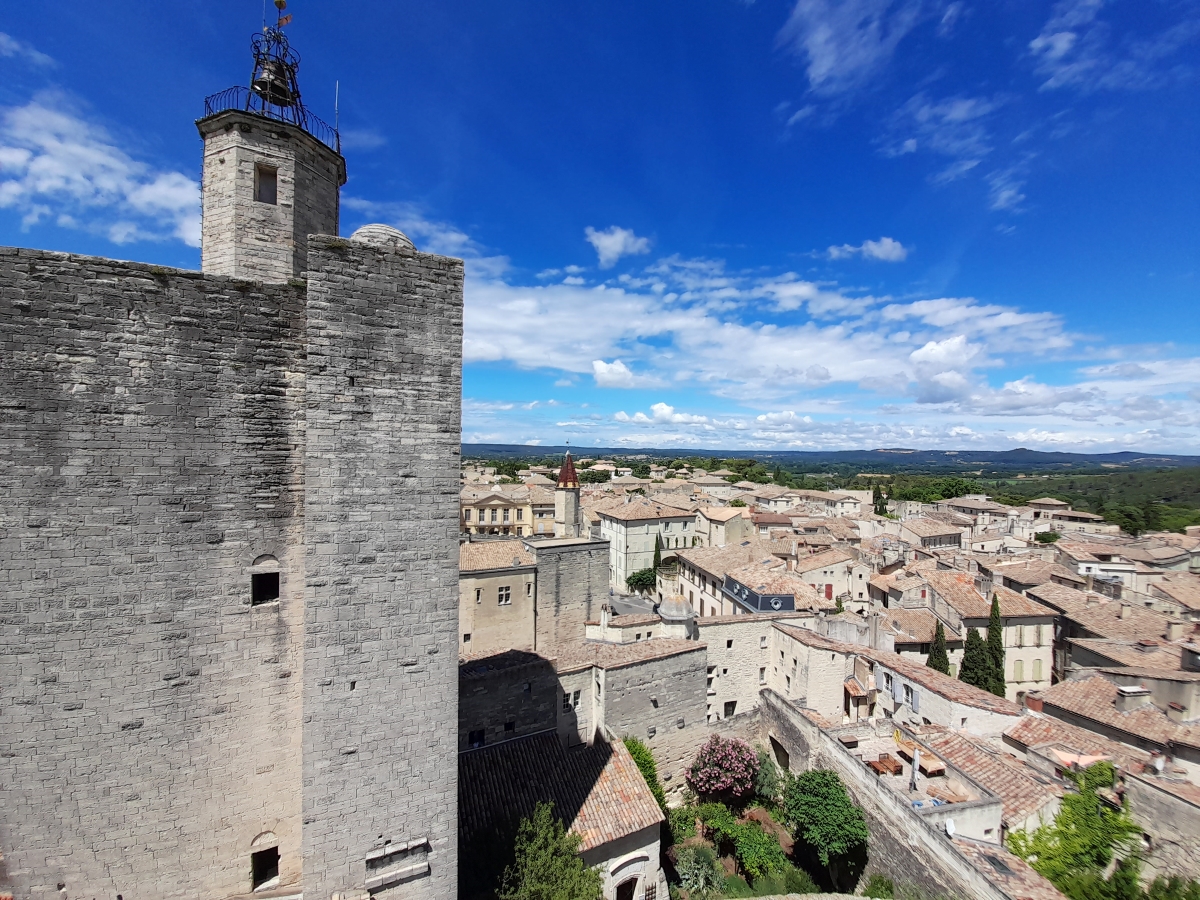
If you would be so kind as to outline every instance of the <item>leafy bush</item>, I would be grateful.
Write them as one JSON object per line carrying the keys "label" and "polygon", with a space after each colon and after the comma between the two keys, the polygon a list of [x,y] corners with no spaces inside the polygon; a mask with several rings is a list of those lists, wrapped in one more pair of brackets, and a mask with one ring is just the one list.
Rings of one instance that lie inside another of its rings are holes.
{"label": "leafy bush", "polygon": [[729,898],[744,898],[756,896],[753,889],[744,878],[738,875],[730,875],[725,878],[723,894]]}
{"label": "leafy bush", "polygon": [[1034,535],[1036,541],[1045,544],[1055,543],[1059,540],[1060,536],[1059,532],[1049,531],[1042,531],[1044,532],[1039,532]]}
{"label": "leafy bush", "polygon": [[783,850],[775,836],[765,831],[759,822],[751,820],[737,825],[732,836],[735,848],[735,853],[742,868],[750,877],[755,879],[774,873],[782,872],[787,860]]}
{"label": "leafy bush", "polygon": [[640,591],[650,591],[654,589],[656,585],[656,574],[653,567],[633,572],[626,579],[626,586],[629,591],[637,592]]}
{"label": "leafy bush", "polygon": [[705,845],[694,845],[678,849],[675,867],[683,887],[692,893],[714,890],[723,886],[724,876],[714,851]]}
{"label": "leafy bush", "polygon": [[882,898],[882,900],[892,900],[895,893],[895,886],[893,881],[885,876],[877,873],[870,876],[864,889],[863,896],[874,898]]}
{"label": "leafy bush", "polygon": [[576,472],[580,484],[595,484],[608,482],[611,478],[611,471],[604,469],[589,469]]}
{"label": "leafy bush", "polygon": [[736,801],[748,797],[754,790],[759,767],[758,756],[748,744],[738,739],[724,739],[714,734],[707,743],[701,747],[686,777],[687,785],[701,798],[718,798]]}
{"label": "leafy bush", "polygon": [[765,831],[757,821],[739,823],[731,811],[722,803],[706,803],[697,808],[696,814],[712,834],[716,843],[732,844],[734,852],[742,869],[754,879],[775,872],[782,872],[787,864],[787,859],[777,839],[771,834]]}
{"label": "leafy bush", "polygon": [[536,900],[553,896],[556,900],[593,900],[601,894],[601,877],[597,870],[587,866],[578,854],[581,838],[576,834],[567,832],[563,822],[554,815],[552,803],[538,803],[532,816],[521,821],[515,842],[513,863],[505,869],[498,897],[502,900]]}
{"label": "leafy bush", "polygon": [[638,739],[633,737],[625,737],[624,743],[638,767],[660,808],[666,813],[667,809],[665,795],[657,775],[656,763],[651,752],[648,747]]}
{"label": "leafy bush", "polygon": [[839,864],[853,853],[866,847],[869,835],[863,811],[853,804],[844,786],[836,773],[830,770],[810,770],[790,780],[785,791],[784,804],[785,819],[794,829],[795,836],[814,850],[822,865],[827,867],[836,883]]}
{"label": "leafy bush", "polygon": [[1200,900],[1200,882],[1193,880],[1186,880],[1178,876],[1167,878],[1160,876],[1154,879],[1145,892],[1146,900]]}
{"label": "leafy bush", "polygon": [[669,827],[673,842],[678,844],[691,837],[695,837],[696,831],[695,820],[698,812],[695,807],[684,807],[668,810],[667,814]]}
{"label": "leafy bush", "polygon": [[747,502],[739,498],[736,498],[727,505],[730,507],[737,507],[742,508],[747,507]]}
{"label": "leafy bush", "polygon": [[755,795],[766,804],[773,806],[779,801],[782,788],[782,778],[776,765],[769,752],[760,746],[756,751],[758,762],[758,771],[755,781]]}
{"label": "leafy bush", "polygon": [[813,893],[819,893],[820,889],[806,872],[797,868],[789,862],[782,871],[754,879],[753,888],[756,896],[764,896]]}

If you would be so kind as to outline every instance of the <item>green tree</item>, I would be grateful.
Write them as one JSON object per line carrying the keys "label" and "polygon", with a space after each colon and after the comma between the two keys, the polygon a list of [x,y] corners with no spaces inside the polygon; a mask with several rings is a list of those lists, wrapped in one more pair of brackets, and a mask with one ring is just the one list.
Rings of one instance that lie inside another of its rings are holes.
{"label": "green tree", "polygon": [[633,592],[652,591],[656,586],[656,574],[655,570],[650,568],[632,572],[626,579],[626,586],[629,591]]}
{"label": "green tree", "polygon": [[739,498],[733,500],[729,502],[729,507],[739,507],[743,508],[747,507],[747,503],[743,500]]}
{"label": "green tree", "polygon": [[499,900],[597,900],[601,895],[602,880],[599,872],[585,865],[578,853],[582,838],[567,832],[562,821],[555,816],[552,802],[538,803],[533,815],[521,821],[514,845],[515,857],[513,863],[506,867],[498,894]]}
{"label": "green tree", "polygon": [[624,744],[633,759],[661,809],[666,813],[667,809],[664,791],[658,779],[656,763],[650,750],[645,744],[635,737],[625,737]]}
{"label": "green tree", "polygon": [[653,558],[653,568],[656,572],[661,565],[661,553],[663,545],[662,542],[661,534],[656,534],[654,555]]}
{"label": "green tree", "polygon": [[784,814],[786,823],[793,829],[796,838],[806,843],[816,854],[822,865],[826,866],[834,885],[838,885],[840,869],[853,853],[866,850],[869,834],[862,810],[854,805],[836,773],[830,770],[810,770],[789,781],[784,793]]}
{"label": "green tree", "polygon": [[992,599],[987,632],[987,647],[992,669],[992,678],[988,690],[1000,697],[1006,697],[1006,679],[1005,656],[1003,634],[1003,624],[1001,616],[998,594],[994,593]]}
{"label": "green tree", "polygon": [[993,680],[991,658],[986,644],[977,629],[971,628],[968,632],[964,647],[964,653],[959,675],[959,680],[979,688],[990,691]]}
{"label": "green tree", "polygon": [[878,483],[874,483],[872,491],[873,510],[876,515],[884,516],[887,515],[887,501],[883,493],[882,487]]}
{"label": "green tree", "polygon": [[[1095,883],[1115,857],[1133,856],[1142,830],[1130,818],[1124,809],[1115,809],[1098,794],[1099,789],[1113,786],[1116,771],[1110,762],[1101,761],[1078,773],[1064,770],[1064,776],[1073,781],[1077,789],[1063,797],[1059,811],[1051,824],[1042,826],[1031,832],[1020,830],[1010,833],[1007,842],[1008,848],[1075,900],[1088,900],[1105,891]],[[1128,865],[1116,883],[1108,885],[1108,891],[1127,890],[1130,874]],[[1110,895],[1106,900],[1118,900]]]}
{"label": "green tree", "polygon": [[947,649],[945,632],[942,622],[938,619],[936,627],[934,638],[927,660],[927,666],[949,676],[950,666]]}
{"label": "green tree", "polygon": [[691,896],[716,890],[724,885],[724,874],[712,849],[701,844],[682,848],[677,852],[676,869],[681,883]]}
{"label": "green tree", "polygon": [[637,478],[650,478],[650,465],[646,463],[640,463],[632,466],[631,469],[631,474]]}
{"label": "green tree", "polygon": [[758,770],[755,780],[755,795],[768,806],[773,806],[778,803],[783,783],[783,779],[770,753],[764,747],[755,747],[758,760]]}

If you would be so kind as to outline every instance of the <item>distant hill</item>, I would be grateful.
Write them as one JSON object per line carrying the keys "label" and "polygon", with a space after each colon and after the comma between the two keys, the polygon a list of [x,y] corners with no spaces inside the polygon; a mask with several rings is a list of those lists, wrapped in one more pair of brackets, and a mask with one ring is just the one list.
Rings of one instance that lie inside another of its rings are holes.
{"label": "distant hill", "polygon": [[[1003,473],[1103,472],[1124,469],[1182,468],[1200,466],[1200,457],[1130,452],[1093,454],[1037,451],[1023,448],[1001,451],[960,450],[951,451],[898,448],[823,452],[758,450],[754,451],[680,449],[575,447],[576,455],[630,457],[639,456],[655,459],[668,459],[692,457],[717,458],[749,458],[781,465],[793,470],[819,471],[856,469],[868,473],[918,472]],[[509,459],[518,458],[533,459],[563,454],[567,447],[494,444],[462,444],[463,458]]]}

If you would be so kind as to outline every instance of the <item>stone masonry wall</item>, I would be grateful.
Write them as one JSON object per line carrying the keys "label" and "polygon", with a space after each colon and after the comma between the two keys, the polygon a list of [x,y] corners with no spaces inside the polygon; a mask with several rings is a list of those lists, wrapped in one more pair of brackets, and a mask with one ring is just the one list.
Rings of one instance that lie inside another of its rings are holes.
{"label": "stone masonry wall", "polygon": [[410,869],[416,879],[377,891],[374,897],[451,898],[456,895],[458,524],[458,482],[461,419],[462,261],[401,249],[389,249],[318,235],[309,240],[305,530],[306,547],[303,763],[304,896],[324,899],[336,892],[361,892],[385,873]]}
{"label": "stone masonry wall", "polygon": [[538,567],[535,591],[538,603],[535,636],[535,644],[538,651],[552,656],[556,647],[575,645],[585,639],[585,622],[599,618],[601,605],[608,601],[608,543],[599,541],[549,542],[531,541],[528,545],[534,549]]}
{"label": "stone masonry wall", "polygon": [[[300,880],[300,719],[303,624],[302,488],[304,291],[88,257],[0,247],[0,559],[0,855],[0,887],[29,898],[224,896],[249,891],[249,846],[257,836],[279,844],[283,884]],[[281,600],[251,608],[249,568],[262,555],[276,556],[281,568]]]}
{"label": "stone masonry wall", "polygon": [[[282,283],[307,271],[307,239],[310,234],[337,234],[339,216],[339,187],[345,180],[345,163],[335,152],[299,128],[242,111],[227,111],[198,123],[205,140],[203,174],[202,268],[205,273]],[[261,165],[277,170],[277,201],[274,205],[255,200],[255,169]]]}
{"label": "stone masonry wall", "polygon": [[698,643],[696,650],[605,671],[603,681],[603,722],[609,732],[618,738],[637,737],[651,749],[658,765],[658,771],[666,789],[673,790],[682,787],[684,773],[698,748],[707,738],[705,715],[705,646]]}
{"label": "stone masonry wall", "polygon": [[[459,687],[459,719],[457,748],[460,752],[471,748],[469,737],[472,731],[484,731],[486,746],[507,740],[556,728],[561,700],[559,680],[551,661],[534,657],[525,664],[485,671],[479,670],[488,664],[488,659],[474,660],[460,668]],[[511,731],[506,728],[510,722],[513,726]]]}

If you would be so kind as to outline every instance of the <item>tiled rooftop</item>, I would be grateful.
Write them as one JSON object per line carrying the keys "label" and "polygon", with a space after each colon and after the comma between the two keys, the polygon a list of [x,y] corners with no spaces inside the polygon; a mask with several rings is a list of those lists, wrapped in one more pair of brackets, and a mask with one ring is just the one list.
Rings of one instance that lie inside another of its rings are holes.
{"label": "tiled rooftop", "polygon": [[990,882],[996,884],[1006,895],[1014,900],[1066,900],[1066,896],[1024,861],[997,845],[956,836],[952,842],[965,859]]}
{"label": "tiled rooftop", "polygon": [[594,666],[604,669],[614,669],[681,654],[706,650],[706,644],[692,640],[655,638],[655,639],[621,644],[595,641],[585,641],[554,649],[556,671],[561,674]]}
{"label": "tiled rooftop", "polygon": [[1004,741],[1022,749],[1031,749],[1047,745],[1060,745],[1082,754],[1106,757],[1125,770],[1139,772],[1150,762],[1150,754],[1109,739],[1092,731],[1043,714],[1028,712],[1004,732]]}
{"label": "tiled rooftop", "polygon": [[1132,739],[1142,738],[1164,746],[1172,741],[1200,749],[1200,725],[1179,725],[1172,721],[1161,711],[1148,703],[1130,711],[1122,712],[1117,709],[1118,685],[1099,675],[1084,679],[1062,682],[1040,692],[1036,696],[1042,700],[1045,712],[1051,714],[1057,708],[1127,734]]}
{"label": "tiled rooftop", "polygon": [[606,505],[597,509],[601,516],[624,522],[654,520],[672,518],[690,518],[693,514],[688,511],[642,499],[636,499],[626,503]]}
{"label": "tiled rooftop", "polygon": [[477,838],[510,831],[520,819],[531,814],[539,801],[554,801],[555,812],[582,841],[580,849],[585,852],[662,823],[664,817],[632,758],[622,744],[598,741],[591,747],[562,748],[555,733],[542,733],[467,752],[459,755],[459,837],[464,847]]}
{"label": "tiled rooftop", "polygon": [[1184,572],[1171,572],[1164,575],[1163,579],[1151,584],[1151,593],[1159,593],[1163,596],[1178,603],[1188,610],[1200,611],[1200,575]]}
{"label": "tiled rooftop", "polygon": [[1003,823],[1008,828],[1019,827],[1023,822],[1062,794],[1061,786],[986,741],[959,732],[947,732],[927,739],[928,744],[946,762],[954,766],[983,787],[1000,797],[1003,805]]}
{"label": "tiled rooftop", "polygon": [[[881,626],[888,633],[893,635],[896,643],[931,643],[935,635],[938,618],[931,610],[924,608],[911,609],[900,607],[881,609]],[[961,635],[952,628],[942,623],[948,643],[961,640]]]}
{"label": "tiled rooftop", "polygon": [[854,555],[843,550],[832,549],[818,553],[809,555],[798,555],[794,565],[794,571],[801,574],[854,561]]}
{"label": "tiled rooftop", "polygon": [[899,655],[859,647],[861,655],[954,702],[999,714],[1017,716],[1021,715],[1021,709],[1014,703],[934,670],[922,663]]}
{"label": "tiled rooftop", "polygon": [[965,572],[945,570],[934,570],[923,573],[925,578],[939,595],[965,619],[987,619],[990,615],[991,595],[995,595],[999,601],[1001,616],[1006,617],[1023,617],[1054,616],[1053,610],[1025,596],[995,583],[986,599],[975,588],[974,576]]}
{"label": "tiled rooftop", "polygon": [[1112,661],[1114,665],[1143,667],[1155,670],[1178,670],[1181,665],[1181,648],[1179,644],[1149,640],[1137,642],[1100,639],[1076,639],[1068,640],[1069,645],[1097,653]]}
{"label": "tiled rooftop", "polygon": [[531,567],[535,565],[534,555],[524,545],[521,540],[479,540],[460,543],[460,572],[469,572],[512,568]]}
{"label": "tiled rooftop", "polygon": [[919,537],[932,537],[956,535],[962,533],[962,528],[954,527],[930,518],[915,518],[904,521],[900,527]]}
{"label": "tiled rooftop", "polygon": [[676,552],[677,559],[720,579],[730,570],[772,556],[772,543],[752,538],[746,541],[727,545],[723,547],[698,547],[680,550]]}
{"label": "tiled rooftop", "polygon": [[[1060,610],[1065,615],[1093,636],[1113,640],[1135,641],[1143,638],[1164,639],[1170,616],[1134,604],[1125,604],[1094,593],[1078,591],[1055,584],[1044,584],[1027,590],[1030,596]],[[1122,618],[1122,605],[1126,607]]]}

